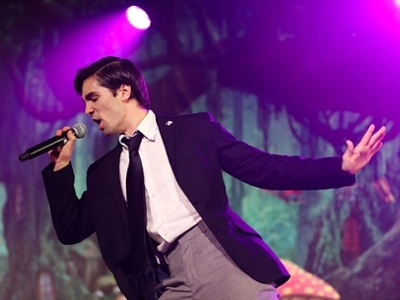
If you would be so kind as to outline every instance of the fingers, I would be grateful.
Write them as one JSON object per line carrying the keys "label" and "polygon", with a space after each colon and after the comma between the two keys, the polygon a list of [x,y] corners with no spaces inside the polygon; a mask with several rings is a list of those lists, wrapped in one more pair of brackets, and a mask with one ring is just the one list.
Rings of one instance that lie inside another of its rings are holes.
{"label": "fingers", "polygon": [[342,169],[351,173],[354,174],[365,166],[376,153],[380,150],[383,145],[382,140],[385,135],[386,129],[383,125],[378,131],[374,133],[375,127],[374,125],[370,125],[367,131],[364,135],[359,143],[354,147],[354,144],[349,140],[346,141],[347,148],[342,157]]}
{"label": "fingers", "polygon": [[65,126],[61,129],[56,130],[56,136],[60,136],[64,133],[62,132],[66,132],[71,129],[70,127],[66,126]]}
{"label": "fingers", "polygon": [[65,126],[61,129],[56,130],[56,136],[60,136],[66,133],[67,137],[67,142],[63,145],[57,147],[49,152],[50,159],[51,161],[55,166],[54,170],[56,170],[60,169],[68,164],[69,164],[72,154],[76,137],[73,133],[68,126]]}
{"label": "fingers", "polygon": [[373,155],[376,153],[382,148],[383,144],[382,142],[379,142],[375,143],[370,149],[370,153],[371,151]]}
{"label": "fingers", "polygon": [[[364,136],[360,142],[356,147],[356,151],[358,152],[368,161],[381,149],[383,145],[382,140],[384,138],[386,131],[386,127],[382,126],[379,130],[372,135],[371,134],[373,131],[374,127],[371,127],[374,125],[371,125],[368,129],[366,134]],[[368,138],[368,140],[365,139]]]}
{"label": "fingers", "polygon": [[68,130],[67,133],[68,142],[71,141],[75,141],[77,139],[75,135],[72,130]]}
{"label": "fingers", "polygon": [[373,145],[370,147],[374,147],[375,144],[379,144],[384,137],[386,132],[386,127],[384,126],[382,126],[376,133],[372,135],[368,144],[369,145]]}
{"label": "fingers", "polygon": [[374,133],[375,127],[373,124],[371,124],[359,143],[358,142],[357,148],[361,148],[359,147],[365,148],[374,149],[378,148],[379,151],[379,146],[381,141],[384,137],[385,136],[386,128],[385,126],[382,126],[378,131]]}
{"label": "fingers", "polygon": [[375,129],[375,125],[373,124],[371,124],[367,130],[367,131],[362,138],[358,145],[363,146],[368,144],[372,136]]}

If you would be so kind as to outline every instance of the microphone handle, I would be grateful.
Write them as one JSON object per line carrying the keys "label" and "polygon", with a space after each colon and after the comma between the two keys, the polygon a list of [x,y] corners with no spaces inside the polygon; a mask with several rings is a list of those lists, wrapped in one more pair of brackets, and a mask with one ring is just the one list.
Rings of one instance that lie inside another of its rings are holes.
{"label": "microphone handle", "polygon": [[37,145],[26,150],[24,153],[19,156],[19,160],[22,162],[28,159],[32,159],[57,147],[65,144],[68,140],[65,132],[60,136],[55,136]]}

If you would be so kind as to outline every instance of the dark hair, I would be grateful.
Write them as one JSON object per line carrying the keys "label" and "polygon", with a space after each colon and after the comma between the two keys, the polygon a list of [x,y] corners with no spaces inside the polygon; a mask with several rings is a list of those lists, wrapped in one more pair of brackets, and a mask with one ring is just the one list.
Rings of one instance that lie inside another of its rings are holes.
{"label": "dark hair", "polygon": [[150,109],[150,102],[147,87],[144,79],[139,69],[129,60],[111,56],[107,56],[97,61],[84,68],[79,69],[75,77],[74,84],[75,89],[78,94],[82,96],[82,87],[85,80],[94,75],[100,85],[109,89],[116,95],[116,90],[123,84],[129,85],[131,88],[131,93],[130,98],[134,98],[138,101],[139,105],[147,109]]}

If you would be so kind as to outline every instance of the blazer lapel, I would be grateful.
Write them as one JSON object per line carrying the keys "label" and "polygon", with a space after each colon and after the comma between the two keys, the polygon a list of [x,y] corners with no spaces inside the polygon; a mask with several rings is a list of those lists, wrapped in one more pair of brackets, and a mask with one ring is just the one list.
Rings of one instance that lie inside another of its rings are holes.
{"label": "blazer lapel", "polygon": [[126,204],[121,188],[120,176],[119,169],[121,149],[121,145],[117,145],[110,153],[108,157],[108,162],[104,165],[110,170],[104,170],[108,175],[109,182],[111,186],[114,201],[115,201],[122,218],[128,227],[128,222]]}
{"label": "blazer lapel", "polygon": [[176,133],[174,119],[175,118],[163,116],[156,114],[156,119],[163,141],[170,164],[175,175],[177,170],[176,171],[175,140],[175,131]]}

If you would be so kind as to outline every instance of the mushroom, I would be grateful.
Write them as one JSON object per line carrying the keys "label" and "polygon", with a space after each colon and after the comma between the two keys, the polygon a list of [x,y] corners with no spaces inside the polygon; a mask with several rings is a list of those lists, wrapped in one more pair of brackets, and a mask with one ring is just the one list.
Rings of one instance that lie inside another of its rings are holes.
{"label": "mushroom", "polygon": [[281,296],[280,300],[340,300],[340,296],[336,290],[333,287],[323,280],[301,268],[297,265],[292,262],[285,260],[281,260],[291,275],[291,277],[288,282],[277,288]]}

